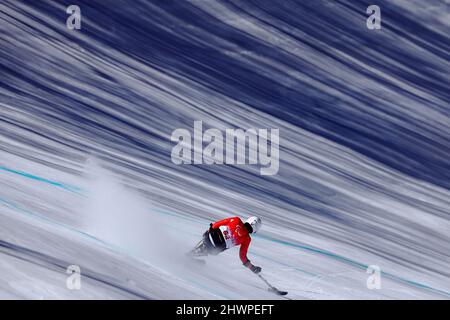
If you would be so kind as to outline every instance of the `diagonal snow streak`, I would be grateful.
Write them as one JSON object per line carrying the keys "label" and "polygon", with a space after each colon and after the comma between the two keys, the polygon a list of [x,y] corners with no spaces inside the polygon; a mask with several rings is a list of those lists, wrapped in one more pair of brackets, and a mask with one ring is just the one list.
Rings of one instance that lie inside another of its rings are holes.
{"label": "diagonal snow streak", "polygon": [[[312,247],[270,237],[260,233],[257,237],[268,241],[303,250],[312,252],[326,256],[330,258],[338,260],[346,264],[366,270],[369,266],[368,264],[361,263],[322,249]],[[15,210],[56,225],[63,228],[79,234],[84,237],[86,237],[105,244],[102,240],[95,238],[84,232],[75,229],[63,224],[47,219],[41,215],[30,211],[16,204],[4,199],[0,199],[0,203]],[[57,183],[51,180],[27,173],[1,167],[0,168],[7,172],[31,179],[37,180],[43,183],[62,188],[67,191],[74,192],[74,190],[80,191],[82,188],[76,186],[72,186],[68,189],[64,183]],[[431,291],[444,296],[450,297],[450,293],[444,290],[440,290],[418,282],[400,277],[390,273],[382,272],[383,275],[397,281],[405,283],[411,286]],[[185,219],[206,225],[208,221],[204,221],[207,219],[190,218],[182,215],[159,209],[154,210],[160,214],[175,216],[181,219]],[[108,248],[115,250],[123,251],[124,250],[110,244],[106,244]],[[323,276],[302,270],[298,270],[315,277],[320,277]],[[293,266],[289,266],[292,268],[297,268]]]}
{"label": "diagonal snow streak", "polygon": [[[117,0],[113,2],[78,0],[83,19],[81,31],[66,29],[66,4],[60,1],[27,1],[3,0],[0,4],[0,199],[0,240],[65,261],[85,265],[131,290],[153,298],[269,298],[257,280],[250,279],[232,250],[208,261],[208,269],[190,268],[159,253],[158,246],[169,252],[191,248],[210,221],[233,215],[260,215],[265,222],[263,232],[252,241],[250,257],[277,286],[288,288],[291,298],[412,298],[447,298],[450,291],[450,142],[450,40],[448,32],[449,1],[377,1],[382,11],[382,30],[366,29],[366,1],[293,1],[132,1]],[[170,136],[175,128],[192,129],[194,121],[202,121],[205,128],[280,128],[280,171],[273,177],[260,177],[258,168],[251,166],[176,166],[169,160],[172,147]],[[2,254],[0,271],[7,276],[0,284],[0,295],[37,298],[54,297],[123,298],[131,295],[90,282],[82,292],[68,292],[63,285],[65,276]],[[94,157],[112,174],[111,180],[98,186],[89,176],[88,162]],[[379,264],[383,273],[382,290],[367,290],[365,267]],[[158,243],[157,233],[176,247]],[[168,228],[151,228],[152,218]],[[218,280],[216,274],[231,275],[229,281]],[[144,258],[132,251],[138,247]]]}

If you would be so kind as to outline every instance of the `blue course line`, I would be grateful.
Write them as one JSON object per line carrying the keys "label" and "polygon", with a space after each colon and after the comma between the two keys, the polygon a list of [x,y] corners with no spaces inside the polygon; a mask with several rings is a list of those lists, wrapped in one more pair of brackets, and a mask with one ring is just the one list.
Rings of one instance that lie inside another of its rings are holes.
{"label": "blue course line", "polygon": [[281,262],[274,259],[268,257],[264,255],[258,254],[254,252],[252,252],[252,255],[264,259],[271,261],[278,264],[300,272],[313,277],[318,277],[322,275],[318,274],[312,273],[301,268],[287,264]]}
{"label": "blue course line", "polygon": [[[328,251],[319,249],[282,240],[259,234],[257,237],[276,243],[287,246],[327,256],[362,269],[366,269],[369,267],[367,264],[361,263]],[[55,186],[60,187],[71,192],[79,193],[82,189],[78,187],[54,181],[19,171],[0,166],[0,170],[2,170]],[[450,292],[434,288],[424,284],[397,276],[393,274],[381,271],[381,274],[393,280],[401,282],[417,288],[424,289],[443,295],[450,297]],[[176,213],[167,211],[166,210],[156,209],[159,213],[184,218],[193,221],[194,220]],[[80,231],[74,229],[72,230],[99,241],[98,239]],[[0,202],[6,204],[11,207],[11,203],[8,202],[0,198]],[[44,218],[44,220],[58,224],[50,219]],[[66,226],[64,227],[72,229],[71,227]],[[12,207],[18,207],[14,205]]]}
{"label": "blue course line", "polygon": [[[370,266],[350,259],[336,254],[328,251],[310,247],[308,246],[293,243],[286,241],[273,238],[263,235],[258,235],[258,237],[277,243],[284,245],[289,246],[307,251],[316,253],[327,256],[346,263],[360,268],[365,270]],[[394,280],[405,283],[418,288],[425,289],[432,291],[439,294],[445,295],[450,297],[450,292],[434,288],[424,284],[419,283],[415,281],[406,279],[393,274],[381,271],[381,275]]]}
{"label": "blue course line", "polygon": [[297,244],[283,240],[277,239],[264,235],[259,234],[257,237],[273,242],[287,246],[293,247],[299,249],[301,249],[312,252],[327,256],[361,268],[367,269],[368,265],[361,263],[358,262],[350,259],[324,250],[318,249],[304,245]]}
{"label": "blue course line", "polygon": [[[80,235],[97,244],[99,243],[104,246],[104,247],[114,251],[142,261],[150,266],[155,267],[150,261],[137,257],[120,247],[113,245],[91,235],[63,223],[58,222],[41,215],[30,210],[22,207],[13,202],[0,197],[0,204],[2,204],[9,208],[21,213],[32,218],[43,221],[52,225],[62,228]],[[223,294],[215,292],[209,287],[198,282],[191,277],[188,278],[190,283],[196,285],[201,288],[208,291],[214,295],[226,299],[231,299],[231,297]]]}
{"label": "blue course line", "polygon": [[59,182],[50,180],[34,175],[24,172],[11,169],[10,169],[6,167],[0,166],[0,170],[2,170],[6,172],[15,174],[30,179],[42,182],[53,186],[62,188],[68,191],[78,193],[82,190],[79,187],[72,185]]}
{"label": "blue course line", "polygon": [[0,197],[0,202],[7,207],[14,210],[26,215],[45,222],[55,226],[61,227],[78,234],[83,236],[97,243],[99,243],[108,248],[120,251],[125,254],[125,252],[117,247],[110,244],[104,241],[89,234],[74,228],[66,224],[58,222],[54,220],[41,215],[34,212],[28,209],[22,207],[13,202]]}

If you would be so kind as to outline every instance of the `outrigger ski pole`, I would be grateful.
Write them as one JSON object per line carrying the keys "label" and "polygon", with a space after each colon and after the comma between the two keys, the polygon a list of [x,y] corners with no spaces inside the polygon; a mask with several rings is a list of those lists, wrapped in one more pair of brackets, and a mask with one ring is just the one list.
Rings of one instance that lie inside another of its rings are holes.
{"label": "outrigger ski pole", "polygon": [[258,277],[265,282],[265,284],[269,287],[268,290],[269,291],[274,293],[278,295],[285,295],[289,292],[285,291],[281,291],[276,288],[269,283],[262,275],[258,274],[257,275]]}

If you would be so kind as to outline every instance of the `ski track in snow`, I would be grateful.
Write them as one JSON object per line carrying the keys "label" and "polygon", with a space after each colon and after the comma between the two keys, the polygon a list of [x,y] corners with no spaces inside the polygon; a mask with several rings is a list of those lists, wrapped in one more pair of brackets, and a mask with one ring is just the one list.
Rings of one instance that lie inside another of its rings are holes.
{"label": "ski track in snow", "polygon": [[[265,226],[252,242],[249,258],[262,268],[266,278],[293,299],[448,299],[450,295],[450,142],[450,73],[449,4],[444,1],[381,1],[383,30],[371,31],[365,27],[367,1],[187,1],[181,2],[133,1],[132,7],[124,1],[78,1],[82,14],[82,30],[70,32],[65,25],[67,1],[24,1],[0,1],[0,268],[0,298],[181,299],[274,299],[260,280],[241,266],[235,249],[208,259],[207,267],[192,267],[181,256],[195,244],[210,222],[231,215],[261,215]],[[176,166],[170,160],[172,130],[182,127],[192,131],[194,120],[202,120],[205,128],[280,128],[280,170],[276,176],[261,176],[255,166]],[[66,289],[66,267],[80,264],[83,277],[81,290]],[[382,272],[382,289],[369,291],[366,286],[368,265],[380,265]]]}

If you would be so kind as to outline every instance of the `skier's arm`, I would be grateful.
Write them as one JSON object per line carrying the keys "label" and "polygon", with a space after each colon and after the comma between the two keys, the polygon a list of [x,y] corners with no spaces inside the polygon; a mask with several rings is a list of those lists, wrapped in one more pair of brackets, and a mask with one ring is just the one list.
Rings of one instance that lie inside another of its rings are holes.
{"label": "skier's arm", "polygon": [[255,266],[254,266],[248,258],[247,256],[248,248],[250,244],[251,240],[250,236],[248,239],[248,240],[241,244],[240,251],[240,258],[244,266],[245,266],[251,270],[253,272],[257,274],[257,273],[261,272],[261,267]]}
{"label": "skier's arm", "polygon": [[250,263],[250,261],[247,256],[248,248],[250,244],[252,238],[248,237],[248,240],[242,243],[240,247],[239,256],[243,264],[246,266]]}

